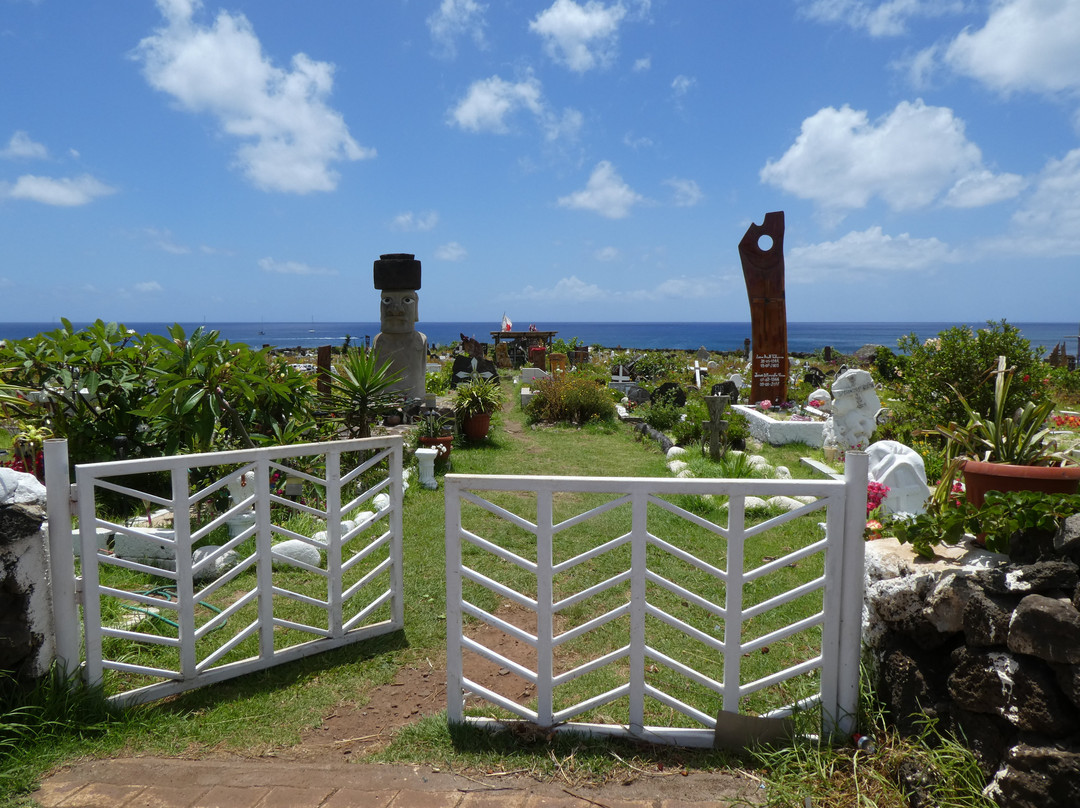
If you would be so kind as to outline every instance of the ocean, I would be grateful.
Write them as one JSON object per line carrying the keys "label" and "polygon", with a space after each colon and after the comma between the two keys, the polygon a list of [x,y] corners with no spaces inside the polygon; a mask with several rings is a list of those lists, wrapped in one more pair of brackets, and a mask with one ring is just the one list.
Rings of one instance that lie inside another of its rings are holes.
{"label": "ocean", "polygon": [[[750,322],[538,322],[537,329],[559,332],[557,336],[566,340],[577,337],[586,345],[631,349],[676,349],[695,350],[702,346],[713,351],[739,351],[751,333]],[[206,322],[202,323],[181,323],[187,334],[199,327],[218,330],[223,338],[255,347],[296,348],[311,350],[323,345],[341,346],[348,335],[354,344],[379,332],[379,322]],[[867,344],[884,345],[895,351],[900,337],[914,332],[923,341],[961,322],[919,322],[896,322],[831,323],[788,322],[789,352],[812,353],[828,345],[840,352],[850,353]],[[499,328],[499,321],[487,322],[420,322],[416,328],[426,334],[430,346],[447,345],[465,334],[484,342],[490,341],[490,332]],[[1066,342],[1067,353],[1075,353],[1080,326],[1076,323],[1013,323],[1034,346],[1048,353],[1058,342]],[[60,328],[60,322],[29,322],[25,323],[0,323],[0,339],[19,339]],[[127,322],[126,326],[140,333],[166,334],[171,323]],[[515,323],[515,330],[526,330],[529,323]],[[986,326],[985,322],[966,323],[975,329]],[[73,321],[76,328],[88,325]]]}

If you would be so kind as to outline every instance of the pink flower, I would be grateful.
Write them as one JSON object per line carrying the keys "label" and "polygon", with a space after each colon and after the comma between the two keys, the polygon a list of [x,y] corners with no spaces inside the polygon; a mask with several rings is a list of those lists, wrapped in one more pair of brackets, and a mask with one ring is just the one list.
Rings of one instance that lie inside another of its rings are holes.
{"label": "pink flower", "polygon": [[770,409],[772,405],[771,401],[766,399],[759,402],[759,407],[764,410]]}
{"label": "pink flower", "polygon": [[866,522],[866,528],[864,536],[866,540],[874,540],[883,538],[881,532],[884,528],[883,524],[877,520],[870,520]]}
{"label": "pink flower", "polygon": [[870,481],[867,487],[867,513],[868,515],[881,505],[890,490],[888,486],[875,481]]}

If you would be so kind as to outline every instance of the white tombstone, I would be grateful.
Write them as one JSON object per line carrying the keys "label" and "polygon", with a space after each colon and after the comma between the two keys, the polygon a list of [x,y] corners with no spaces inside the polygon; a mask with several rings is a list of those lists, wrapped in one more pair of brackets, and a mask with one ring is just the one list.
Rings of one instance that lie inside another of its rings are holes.
{"label": "white tombstone", "polygon": [[923,459],[915,450],[897,441],[883,440],[870,445],[867,451],[869,458],[869,476],[871,480],[884,484],[890,489],[882,505],[882,509],[886,514],[906,513],[917,514],[924,513],[931,490],[928,486]]}
{"label": "white tombstone", "polygon": [[735,373],[730,376],[729,380],[735,384],[737,388],[741,389],[744,385],[744,378],[739,374]]}
{"label": "white tombstone", "polygon": [[832,404],[832,395],[826,390],[822,388],[818,388],[811,393],[807,399],[807,406],[814,406],[809,403],[815,401],[822,402],[814,408],[824,412],[830,412]]}
{"label": "white tombstone", "polygon": [[850,450],[865,450],[869,445],[876,426],[876,415],[881,406],[871,374],[866,370],[854,369],[844,373],[832,384],[832,413],[823,428],[824,446],[838,448],[841,453]]}

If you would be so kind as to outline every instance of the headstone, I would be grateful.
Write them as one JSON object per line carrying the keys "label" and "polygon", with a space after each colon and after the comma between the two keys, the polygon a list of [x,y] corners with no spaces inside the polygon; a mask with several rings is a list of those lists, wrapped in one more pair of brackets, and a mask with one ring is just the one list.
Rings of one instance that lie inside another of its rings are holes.
{"label": "headstone", "polygon": [[710,355],[708,350],[702,345],[698,350],[696,354],[696,360],[703,365],[707,364]]}
{"label": "headstone", "polygon": [[712,385],[710,392],[711,396],[726,396],[731,404],[737,404],[739,397],[739,387],[733,382],[729,380]]}
{"label": "headstone", "polygon": [[787,401],[787,384],[789,367],[783,248],[784,226],[784,212],[779,211],[766,214],[762,225],[751,224],[738,246],[751,312],[752,338],[753,350],[750,403],[766,400],[781,402]]}
{"label": "headstone", "polygon": [[677,407],[684,407],[686,403],[686,396],[685,392],[677,383],[671,382],[666,382],[657,387],[654,391],[650,399],[654,403],[664,400]]}
{"label": "headstone", "polygon": [[722,459],[726,445],[726,435],[729,424],[723,418],[723,414],[730,400],[725,396],[707,396],[705,400],[709,411],[709,420],[703,424],[704,434],[704,441],[708,444],[710,457],[714,462]]}
{"label": "headstone", "polygon": [[736,385],[738,389],[742,389],[745,383],[744,379],[739,373],[733,373],[729,378],[730,381]]}
{"label": "headstone", "polygon": [[[810,394],[807,399],[807,405],[823,412],[830,412],[832,405],[832,396],[827,390],[819,387]],[[813,404],[816,400],[819,404]]]}
{"label": "headstone", "polygon": [[874,443],[866,449],[869,456],[869,479],[886,485],[889,489],[881,508],[886,514],[906,513],[917,514],[924,513],[930,492],[927,482],[924,462],[919,453],[898,441],[885,440]]}
{"label": "headstone", "polygon": [[823,429],[824,446],[835,447],[842,453],[851,450],[864,450],[869,446],[876,424],[876,415],[881,407],[871,374],[867,371],[856,369],[843,373],[832,386],[833,405],[832,412]]}
{"label": "headstone", "polygon": [[825,346],[823,349],[823,357],[824,361],[828,362],[832,360],[832,346]]}
{"label": "headstone", "polygon": [[802,382],[816,388],[820,388],[824,386],[826,382],[826,378],[825,374],[821,369],[814,367],[809,367],[804,373]]}
{"label": "headstone", "polygon": [[498,377],[498,370],[495,364],[491,360],[459,355],[454,358],[451,373],[451,387],[456,388],[459,383],[467,381],[477,376],[490,380]]}
{"label": "headstone", "polygon": [[418,318],[418,290],[421,284],[421,263],[411,254],[383,254],[374,263],[374,287],[380,291],[380,333],[376,335],[372,343],[372,349],[383,362],[389,361],[391,370],[401,373],[400,379],[390,389],[403,393],[407,399],[424,398],[426,380],[425,371],[427,348],[426,336],[414,328]]}
{"label": "headstone", "polygon": [[568,358],[566,354],[562,353],[553,353],[548,356],[548,363],[550,372],[554,374],[556,372],[565,373],[568,368]]}
{"label": "headstone", "polygon": [[319,395],[324,396],[328,394],[330,389],[330,375],[332,359],[332,350],[330,345],[320,346],[317,350],[317,391]]}
{"label": "headstone", "polygon": [[639,385],[632,382],[627,385],[625,393],[628,400],[635,405],[647,404],[651,399],[649,392]]}

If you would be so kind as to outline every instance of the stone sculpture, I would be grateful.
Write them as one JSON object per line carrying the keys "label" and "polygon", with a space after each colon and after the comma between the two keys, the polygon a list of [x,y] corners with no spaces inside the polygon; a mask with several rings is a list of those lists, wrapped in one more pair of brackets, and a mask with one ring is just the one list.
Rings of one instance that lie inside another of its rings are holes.
{"label": "stone sculpture", "polygon": [[884,484],[890,489],[882,505],[885,514],[906,513],[917,514],[925,512],[927,500],[930,494],[923,459],[915,450],[898,441],[884,440],[873,443],[867,450],[869,457],[869,476],[871,480]]}
{"label": "stone sculpture", "polygon": [[832,412],[823,429],[824,447],[836,447],[842,453],[850,450],[864,450],[870,443],[876,424],[876,417],[880,404],[871,374],[867,371],[856,369],[845,372],[832,385]]}
{"label": "stone sculpture", "polygon": [[425,394],[427,344],[425,335],[414,328],[418,318],[418,290],[421,284],[421,262],[411,254],[383,254],[374,263],[374,286],[381,291],[380,304],[380,331],[372,342],[372,348],[382,361],[389,361],[391,370],[401,374],[400,380],[390,389],[402,392],[407,399],[423,399]]}

